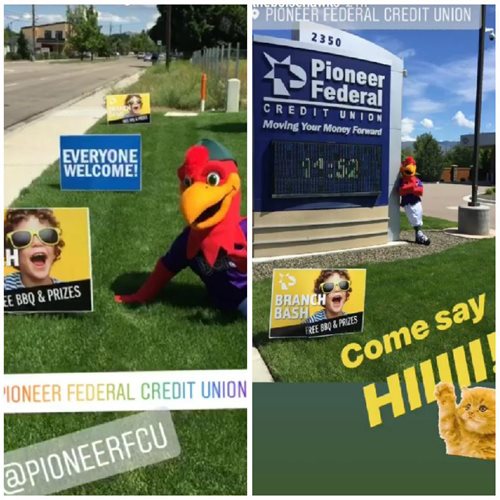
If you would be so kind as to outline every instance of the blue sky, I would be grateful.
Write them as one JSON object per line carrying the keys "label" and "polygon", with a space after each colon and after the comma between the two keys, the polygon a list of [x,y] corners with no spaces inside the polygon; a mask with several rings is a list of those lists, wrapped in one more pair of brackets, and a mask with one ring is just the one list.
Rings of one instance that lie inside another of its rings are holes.
{"label": "blue sky", "polygon": [[[159,15],[156,4],[152,5],[97,5],[96,7],[99,13],[99,23],[102,27],[102,32],[106,34],[113,33],[126,32],[139,32],[152,26]],[[19,31],[19,27],[31,24],[31,5],[4,5],[4,26],[10,25],[14,31]],[[35,5],[35,15],[37,24],[43,24],[65,20],[66,5]]]}
{"label": "blue sky", "polygon": [[[444,140],[459,141],[460,135],[473,133],[475,108],[478,43],[478,30],[359,30],[354,33],[379,45],[403,58],[409,75],[404,80],[402,135],[402,141],[413,140],[420,134],[429,132],[440,141]],[[495,41],[491,42],[486,34],[485,49],[481,132],[495,132]],[[486,27],[495,28],[495,6],[488,6],[486,12]],[[290,37],[290,31],[286,32],[267,32],[272,35]]]}

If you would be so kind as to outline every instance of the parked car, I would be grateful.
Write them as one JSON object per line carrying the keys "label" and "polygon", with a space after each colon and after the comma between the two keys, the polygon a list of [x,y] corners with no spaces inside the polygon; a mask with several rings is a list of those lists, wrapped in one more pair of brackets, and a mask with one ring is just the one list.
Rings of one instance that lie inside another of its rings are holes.
{"label": "parked car", "polygon": [[138,52],[137,55],[137,59],[143,59],[145,55],[144,52]]}
{"label": "parked car", "polygon": [[153,61],[152,60],[152,53],[146,53],[144,56],[143,60],[147,62]]}

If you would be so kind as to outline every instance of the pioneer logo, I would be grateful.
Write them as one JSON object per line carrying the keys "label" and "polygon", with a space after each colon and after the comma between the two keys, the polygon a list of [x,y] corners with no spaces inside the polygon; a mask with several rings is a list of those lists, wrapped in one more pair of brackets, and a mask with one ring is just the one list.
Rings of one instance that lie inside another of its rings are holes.
{"label": "pioneer logo", "polygon": [[[381,112],[386,76],[375,71],[367,71],[338,65],[339,61],[335,57],[325,58],[313,58],[306,64],[306,68],[292,63],[290,54],[278,59],[266,52],[262,52],[271,68],[262,78],[272,81],[272,97],[263,99],[276,102],[292,102],[292,96],[296,104],[305,105],[310,104],[319,105],[328,103],[328,106],[363,111]],[[293,92],[304,88],[308,83],[308,86],[305,93],[297,94]]]}
{"label": "pioneer logo", "polygon": [[291,63],[291,57],[290,55],[286,57],[281,61],[274,58],[265,52],[263,53],[271,67],[271,70],[263,78],[273,80],[273,94],[276,96],[291,96],[289,90],[293,89],[295,90],[303,88],[307,81],[307,76],[305,70],[301,67]]}

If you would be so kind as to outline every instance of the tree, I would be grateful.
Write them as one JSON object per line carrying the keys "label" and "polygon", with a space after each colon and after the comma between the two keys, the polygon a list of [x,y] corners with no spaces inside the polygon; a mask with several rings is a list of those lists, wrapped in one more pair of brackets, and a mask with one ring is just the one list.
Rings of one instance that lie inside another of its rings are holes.
{"label": "tree", "polygon": [[19,36],[9,27],[11,26],[8,26],[4,28],[4,45],[7,44],[11,37],[15,37]]}
{"label": "tree", "polygon": [[417,172],[423,180],[430,181],[436,181],[440,179],[443,166],[443,155],[440,146],[434,137],[430,133],[426,133],[418,136],[414,144],[414,155],[417,165]]}
{"label": "tree", "polygon": [[411,147],[403,147],[401,151],[401,159],[402,163],[408,156],[413,156],[413,148]]}
{"label": "tree", "polygon": [[447,166],[455,165],[465,167],[470,167],[473,162],[473,151],[471,147],[469,147],[457,144],[447,152],[444,159]]}
{"label": "tree", "polygon": [[102,34],[96,38],[93,52],[102,57],[108,57],[112,54],[113,50],[112,44],[110,39]]}
{"label": "tree", "polygon": [[144,29],[140,34],[135,34],[131,36],[130,43],[130,48],[134,53],[143,52],[152,52],[155,50],[156,46]]}
{"label": "tree", "polygon": [[479,175],[480,179],[486,179],[490,181],[494,180],[494,176],[495,168],[494,159],[493,148],[481,148],[479,153]]}
{"label": "tree", "polygon": [[17,40],[19,36],[19,35],[14,32],[10,27],[11,26],[8,26],[4,28],[4,47],[9,47],[10,51],[12,52],[16,51]]}
{"label": "tree", "polygon": [[70,25],[70,29],[67,41],[70,48],[79,54],[82,60],[85,52],[90,52],[92,60],[94,54],[101,50],[105,41],[105,37],[100,31],[100,27],[98,24],[98,12],[91,6],[87,7],[79,4],[72,9],[68,6],[67,13],[67,20]]}
{"label": "tree", "polygon": [[121,34],[113,34],[108,37],[108,45],[112,54],[118,52],[122,55],[126,55],[130,52],[131,48],[131,36],[126,33]]}
{"label": "tree", "polygon": [[17,47],[18,45],[17,51],[21,58],[24,59],[30,59],[31,55],[27,40],[22,30],[21,29],[17,42]]}
{"label": "tree", "polygon": [[[172,14],[171,26],[172,51],[184,52],[184,57],[190,57],[193,51],[208,47],[214,47],[222,43],[240,43],[241,48],[246,48],[246,6],[240,5],[175,5],[171,6]],[[161,15],[149,32],[150,37],[155,41],[161,40],[163,43],[166,39],[166,5],[158,5],[157,8]]]}

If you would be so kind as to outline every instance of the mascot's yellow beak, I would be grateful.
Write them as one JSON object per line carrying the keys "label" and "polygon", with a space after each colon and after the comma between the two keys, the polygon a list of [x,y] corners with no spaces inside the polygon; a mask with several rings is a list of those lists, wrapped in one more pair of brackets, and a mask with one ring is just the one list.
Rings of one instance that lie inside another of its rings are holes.
{"label": "mascot's yellow beak", "polygon": [[411,176],[416,175],[416,165],[414,164],[408,164],[408,165],[400,167],[400,172],[402,176]]}
{"label": "mascot's yellow beak", "polygon": [[187,188],[182,192],[180,205],[182,214],[187,222],[193,229],[200,230],[209,228],[219,223],[225,218],[229,211],[233,199],[240,189],[241,183],[239,175],[233,172],[227,178],[224,184],[214,186],[207,183],[200,182],[196,182]]}

